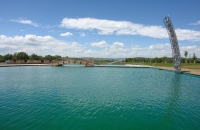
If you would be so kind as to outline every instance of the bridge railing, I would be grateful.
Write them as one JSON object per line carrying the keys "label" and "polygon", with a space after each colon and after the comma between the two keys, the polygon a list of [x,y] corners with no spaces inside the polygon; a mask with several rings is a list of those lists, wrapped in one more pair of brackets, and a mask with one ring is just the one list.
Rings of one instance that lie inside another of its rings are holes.
{"label": "bridge railing", "polygon": [[87,66],[93,66],[94,65],[94,61],[93,60],[78,58],[68,58],[66,59],[60,60],[56,60],[52,61],[52,65],[55,66],[60,66],[64,64],[83,64]]}

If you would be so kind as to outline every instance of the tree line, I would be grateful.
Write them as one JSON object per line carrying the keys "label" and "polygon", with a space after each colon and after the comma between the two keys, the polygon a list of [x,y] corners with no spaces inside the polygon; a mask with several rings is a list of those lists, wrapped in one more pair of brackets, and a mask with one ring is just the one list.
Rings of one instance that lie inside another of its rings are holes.
{"label": "tree line", "polygon": [[[0,62],[5,62],[7,60],[61,60],[62,58],[61,56],[57,55],[53,56],[55,55],[46,55],[44,56],[38,55],[34,53],[30,55],[29,55],[25,52],[16,52],[13,54],[9,54],[9,53],[4,55],[0,55]],[[65,58],[67,58],[66,56]]]}
{"label": "tree line", "polygon": [[[25,52],[16,52],[13,54],[9,54],[9,53],[4,55],[0,55],[0,62],[5,62],[7,60],[61,60],[63,58],[68,58],[68,56],[64,57],[62,57],[58,55],[46,55],[44,56],[38,55],[34,53],[30,55],[29,55]],[[141,57],[133,58],[125,58],[125,62],[129,62],[142,63],[173,63],[173,58],[171,58],[164,56],[165,57],[157,58],[159,57],[151,58],[145,58]],[[181,63],[200,63],[200,61],[196,56],[194,52],[193,56],[188,58],[188,53],[186,50],[184,53],[185,58],[182,57],[181,59]]]}
{"label": "tree line", "polygon": [[[125,62],[138,63],[173,63],[173,58],[171,58],[164,56],[165,57],[157,58],[159,57],[151,58],[145,58],[141,57],[133,58],[125,58]],[[185,64],[190,63],[195,63],[193,64],[197,63],[200,63],[200,60],[196,57],[195,52],[192,57],[187,58],[188,54],[187,50],[184,54],[185,56],[185,58],[182,57],[181,59],[181,63],[187,63]]]}

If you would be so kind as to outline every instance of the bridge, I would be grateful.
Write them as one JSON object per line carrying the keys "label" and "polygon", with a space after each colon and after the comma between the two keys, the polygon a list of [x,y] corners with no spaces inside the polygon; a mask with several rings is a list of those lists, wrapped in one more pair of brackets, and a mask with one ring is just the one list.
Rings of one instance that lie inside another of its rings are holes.
{"label": "bridge", "polygon": [[115,64],[116,63],[120,63],[124,65],[125,59],[119,59],[121,60],[114,61],[108,64],[109,65]]}
{"label": "bridge", "polygon": [[75,58],[65,58],[67,59],[57,60],[52,61],[52,66],[62,66],[68,64],[81,64],[87,66],[94,66],[94,61],[89,59]]}

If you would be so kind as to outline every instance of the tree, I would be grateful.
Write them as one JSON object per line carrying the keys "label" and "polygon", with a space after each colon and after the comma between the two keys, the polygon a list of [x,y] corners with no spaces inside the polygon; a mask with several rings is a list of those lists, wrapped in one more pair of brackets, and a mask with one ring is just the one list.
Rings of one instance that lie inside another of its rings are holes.
{"label": "tree", "polygon": [[11,60],[12,58],[12,54],[7,53],[9,54],[4,55],[4,60]]}
{"label": "tree", "polygon": [[55,59],[61,60],[63,58],[61,56],[57,55],[55,55],[54,58]]}
{"label": "tree", "polygon": [[158,57],[155,57],[155,63],[158,62]]}
{"label": "tree", "polygon": [[196,61],[197,57],[196,57],[195,53],[194,53],[192,58],[194,62],[195,65]]}
{"label": "tree", "polygon": [[15,52],[12,57],[13,60],[17,60],[17,54],[19,53]]}
{"label": "tree", "polygon": [[4,57],[5,56],[0,55],[0,62],[5,62]]}
{"label": "tree", "polygon": [[166,65],[167,61],[167,57],[165,56],[162,58]]}
{"label": "tree", "polygon": [[185,58],[182,57],[181,59],[181,63],[185,63]]}
{"label": "tree", "polygon": [[30,59],[35,60],[40,60],[41,58],[41,57],[34,53],[30,56]]}
{"label": "tree", "polygon": [[29,57],[27,53],[23,52],[18,52],[17,55],[17,59],[20,60],[25,59],[23,60],[29,59]]}
{"label": "tree", "polygon": [[53,60],[53,56],[49,55],[46,55],[44,58],[47,60]]}
{"label": "tree", "polygon": [[189,62],[190,64],[192,59],[191,58],[191,54],[189,54]]}
{"label": "tree", "polygon": [[186,50],[184,53],[186,59],[185,63],[187,63],[187,59],[188,53]]}

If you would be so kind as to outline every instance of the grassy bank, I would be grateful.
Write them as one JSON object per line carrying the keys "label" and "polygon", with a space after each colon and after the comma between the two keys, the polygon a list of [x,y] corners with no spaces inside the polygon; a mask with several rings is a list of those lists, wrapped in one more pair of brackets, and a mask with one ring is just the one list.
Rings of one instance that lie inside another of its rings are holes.
{"label": "grassy bank", "polygon": [[[150,66],[154,65],[152,66],[163,67],[173,67],[173,63],[165,63],[167,64],[163,63],[154,63],[156,64],[152,63],[140,63],[126,62],[125,64],[141,65],[148,65]],[[200,64],[194,64],[190,63],[192,64],[186,64],[185,63],[181,64],[182,69],[183,68],[194,69],[200,69]]]}

